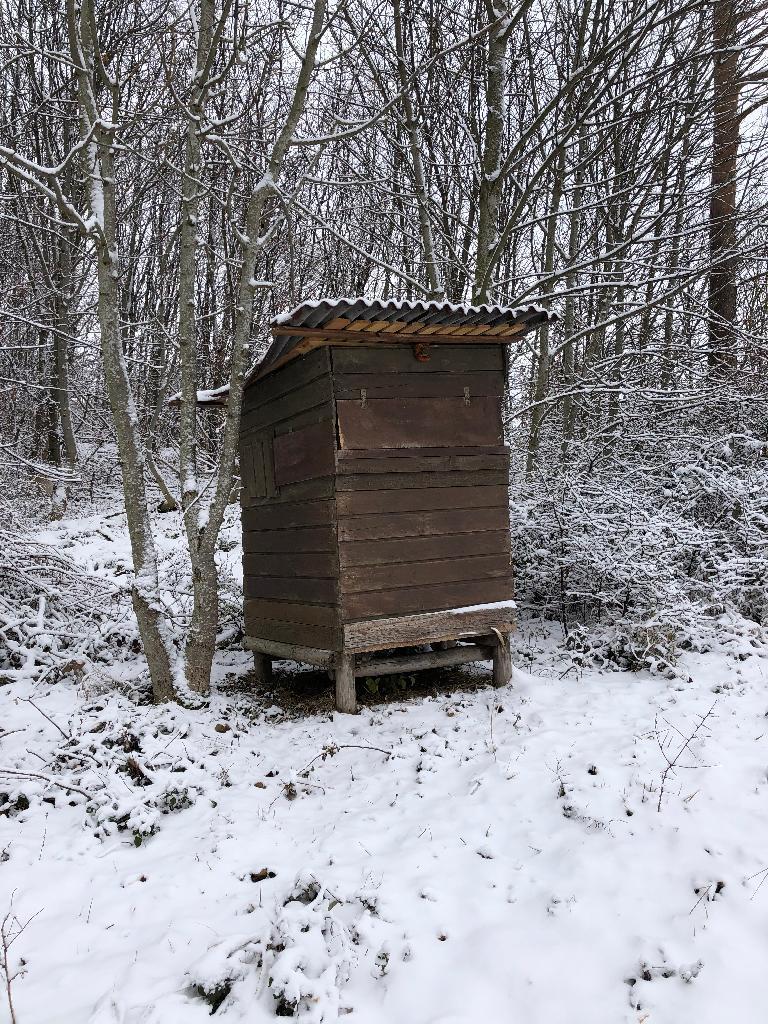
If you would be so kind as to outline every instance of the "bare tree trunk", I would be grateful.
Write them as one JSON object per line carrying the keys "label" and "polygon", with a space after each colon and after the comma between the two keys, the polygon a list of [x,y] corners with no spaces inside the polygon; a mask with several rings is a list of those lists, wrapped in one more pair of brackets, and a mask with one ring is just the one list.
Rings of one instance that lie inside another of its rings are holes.
{"label": "bare tree trunk", "polygon": [[188,684],[193,691],[204,694],[208,692],[219,619],[218,579],[215,561],[216,546],[226,508],[230,499],[239,444],[239,427],[253,316],[254,297],[259,285],[256,279],[257,262],[269,233],[267,202],[274,197],[285,159],[306,104],[309,87],[314,71],[325,18],[326,0],[315,0],[307,42],[288,113],[270,155],[267,171],[249,199],[244,233],[241,238],[242,260],[237,296],[227,409],[215,493],[210,505],[205,525],[200,528],[193,564],[194,605],[185,654],[185,671]]}
{"label": "bare tree trunk", "polygon": [[[549,385],[550,357],[549,349],[550,341],[549,325],[545,322],[539,329],[537,364],[526,466],[526,475],[530,476],[533,472],[539,452],[542,422],[545,414],[545,401]],[[545,282],[542,293],[544,295],[551,293],[558,219],[563,190],[565,167],[565,150],[561,149],[554,168],[553,181],[546,231],[542,274]]]}
{"label": "bare tree trunk", "polygon": [[125,505],[133,560],[134,574],[131,596],[156,701],[162,702],[175,699],[171,648],[166,638],[159,596],[158,566],[147,503],[144,452],[137,412],[128,376],[122,345],[120,318],[120,272],[116,240],[117,211],[115,189],[114,126],[101,118],[96,95],[94,65],[98,58],[101,76],[105,75],[98,53],[98,44],[94,36],[95,17],[89,0],[78,6],[74,0],[68,0],[68,17],[70,52],[78,80],[78,95],[84,130],[92,133],[93,141],[88,147],[87,178],[97,258],[97,284],[101,355],[120,459]]}
{"label": "bare tree trunk", "polygon": [[58,254],[58,284],[54,305],[54,353],[56,372],[57,397],[62,440],[70,470],[75,467],[78,455],[71,414],[68,354],[68,339],[72,331],[72,324],[69,316],[73,297],[73,289],[72,232],[62,230]]}
{"label": "bare tree trunk", "polygon": [[418,212],[420,233],[428,283],[430,292],[429,298],[434,299],[441,298],[444,294],[444,286],[440,269],[437,263],[428,202],[426,183],[421,150],[421,141],[413,107],[409,77],[405,61],[401,7],[400,0],[393,0],[393,9],[397,58],[397,66],[400,85],[411,159],[411,169]]}
{"label": "bare tree trunk", "polygon": [[507,54],[510,35],[509,12],[505,9],[496,9],[490,0],[486,0],[487,15],[492,24],[489,32],[486,77],[486,113],[478,205],[478,225],[476,263],[473,299],[474,303],[486,303],[492,293],[492,260],[494,247],[497,240],[499,212],[503,183],[501,174],[503,141],[507,107]]}
{"label": "bare tree trunk", "polygon": [[[188,685],[193,692],[205,694],[208,690],[219,607],[211,605],[210,590],[218,588],[215,566],[201,551],[205,530],[201,528],[200,492],[197,469],[197,390],[198,386],[196,296],[196,278],[200,228],[199,221],[203,186],[200,135],[212,63],[214,34],[214,0],[199,0],[196,63],[191,96],[189,102],[179,236],[179,345],[181,380],[179,443],[179,465],[181,500],[191,564],[193,592],[193,614],[185,652],[185,671]],[[214,620],[213,641],[209,636],[209,618]]]}
{"label": "bare tree trunk", "polygon": [[739,58],[737,0],[716,0],[713,7],[712,35],[714,68],[713,83],[713,139],[709,220],[709,366],[713,371],[730,369],[736,366],[737,274],[737,161],[739,141],[739,89],[738,62]]}
{"label": "bare tree trunk", "polygon": [[585,130],[580,131],[577,155],[577,163],[570,203],[568,260],[569,270],[565,278],[566,292],[563,326],[564,341],[562,360],[562,370],[564,395],[562,410],[562,441],[561,456],[564,461],[567,457],[569,445],[573,436],[574,422],[574,398],[572,392],[575,382],[575,356],[573,338],[576,316],[576,298],[574,291],[577,279],[575,268],[581,242],[582,206],[584,194],[584,161],[587,151]]}

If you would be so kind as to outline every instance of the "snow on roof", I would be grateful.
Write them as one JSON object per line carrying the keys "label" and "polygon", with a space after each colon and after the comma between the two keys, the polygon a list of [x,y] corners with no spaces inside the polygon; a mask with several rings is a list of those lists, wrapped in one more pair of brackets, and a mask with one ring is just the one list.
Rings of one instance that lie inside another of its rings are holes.
{"label": "snow on roof", "polygon": [[544,320],[551,317],[541,306],[535,303],[514,307],[487,304],[473,305],[465,303],[456,304],[442,300],[380,300],[357,296],[304,301],[293,309],[274,318],[272,324],[277,326],[292,325],[308,325],[311,320],[314,326],[320,326],[325,322],[312,315],[315,310],[323,314],[369,320],[375,318],[361,315],[368,311],[377,313],[376,319],[395,320],[406,319],[411,322],[423,318],[418,316],[412,317],[391,316],[392,313],[408,313],[425,314],[423,321],[431,324],[449,322],[452,317],[471,318],[472,323],[497,323],[515,321],[527,314],[541,314]]}

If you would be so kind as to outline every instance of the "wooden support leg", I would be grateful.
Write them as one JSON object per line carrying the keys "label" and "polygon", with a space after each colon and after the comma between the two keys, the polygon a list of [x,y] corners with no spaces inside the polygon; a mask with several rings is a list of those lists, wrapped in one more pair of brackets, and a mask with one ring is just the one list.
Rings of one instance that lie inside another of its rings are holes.
{"label": "wooden support leg", "polygon": [[500,687],[505,686],[510,682],[512,670],[511,659],[511,654],[508,636],[503,636],[503,643],[500,637],[493,650],[493,683],[494,687]]}
{"label": "wooden support leg", "polygon": [[355,683],[355,657],[353,653],[343,651],[336,654],[334,659],[335,677],[335,696],[336,709],[340,712],[355,714],[357,710]]}
{"label": "wooden support leg", "polygon": [[261,685],[267,685],[271,683],[272,679],[272,659],[267,655],[257,651],[253,651],[254,663],[254,669],[257,683]]}

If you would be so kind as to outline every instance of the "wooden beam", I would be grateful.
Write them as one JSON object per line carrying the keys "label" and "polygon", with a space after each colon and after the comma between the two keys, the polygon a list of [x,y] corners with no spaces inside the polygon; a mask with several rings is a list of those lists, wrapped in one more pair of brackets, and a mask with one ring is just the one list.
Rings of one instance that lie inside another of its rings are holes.
{"label": "wooden beam", "polygon": [[254,670],[256,681],[259,685],[269,685],[272,681],[272,661],[269,655],[255,650],[253,654],[254,660]]}
{"label": "wooden beam", "polygon": [[270,656],[275,659],[290,660],[312,664],[325,668],[331,668],[333,663],[334,652],[330,651],[246,636],[243,641],[243,646],[247,648]]}
{"label": "wooden beam", "polygon": [[493,686],[498,687],[506,686],[510,682],[512,670],[511,654],[508,635],[502,637],[493,650]]}
{"label": "wooden beam", "polygon": [[355,683],[355,657],[353,653],[344,651],[336,654],[334,658],[335,700],[336,709],[340,712],[350,714],[356,714],[357,710]]}
{"label": "wooden beam", "polygon": [[489,660],[494,657],[494,648],[473,644],[414,654],[400,655],[378,660],[359,663],[354,670],[355,677],[372,677],[418,671],[425,669],[451,666],[483,660]]}
{"label": "wooden beam", "polygon": [[503,343],[516,337],[530,327],[532,323],[517,323],[505,327],[503,334],[459,334],[439,333],[421,334],[411,331],[400,331],[396,333],[386,333],[378,329],[372,331],[276,326],[271,329],[275,337],[285,336],[298,337],[305,339],[326,339],[338,344],[371,344],[372,342],[397,344],[412,343],[428,344],[439,343],[447,344],[482,343],[488,344]]}
{"label": "wooden beam", "polygon": [[489,635],[495,629],[504,634],[510,633],[513,627],[515,602],[509,601],[496,606],[420,613],[347,622],[344,626],[344,647],[359,652],[420,645],[437,641],[458,639]]}

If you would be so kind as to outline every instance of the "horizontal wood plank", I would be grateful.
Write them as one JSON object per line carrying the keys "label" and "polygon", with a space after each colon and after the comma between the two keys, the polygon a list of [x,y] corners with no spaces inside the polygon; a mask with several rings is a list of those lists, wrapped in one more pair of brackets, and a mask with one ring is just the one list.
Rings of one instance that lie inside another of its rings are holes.
{"label": "horizontal wood plank", "polygon": [[392,344],[401,343],[418,344],[432,341],[440,343],[485,344],[492,335],[498,342],[508,342],[527,329],[524,323],[505,325],[502,329],[477,327],[477,331],[452,329],[449,324],[442,327],[438,325],[422,326],[414,330],[412,324],[398,332],[396,337],[385,330],[385,322],[374,323],[357,321],[340,328],[332,328],[325,325],[316,327],[281,325],[273,326],[272,332],[275,337],[289,336],[304,341],[327,342],[337,345],[367,345],[373,335],[379,343]]}
{"label": "horizontal wood plank", "polygon": [[[416,460],[431,457],[442,457],[451,456],[470,457],[466,446],[460,447],[440,446],[442,447],[424,447],[418,450],[408,449],[377,449],[337,450],[337,462],[342,463],[348,463],[377,458]],[[473,446],[471,450],[471,457],[477,456],[509,456],[509,448],[505,445],[491,445],[487,446]]]}
{"label": "horizontal wood plank", "polygon": [[437,397],[464,397],[465,391],[473,398],[482,396],[497,397],[503,395],[504,381],[500,371],[453,373],[439,372],[429,373],[402,372],[396,375],[359,373],[347,374],[338,373],[334,377],[334,392],[337,399],[360,400],[364,390],[366,399]]}
{"label": "horizontal wood plank", "polygon": [[341,575],[341,591],[346,594],[380,590],[388,590],[405,587],[427,587],[431,592],[436,584],[508,578],[511,572],[509,557],[505,552],[483,556],[451,557],[451,552],[444,552],[446,557],[441,560],[371,566],[346,567]]}
{"label": "horizontal wood plank", "polygon": [[504,371],[504,356],[501,344],[464,346],[456,345],[431,344],[429,348],[429,361],[420,363],[415,357],[411,343],[395,346],[378,345],[349,347],[333,346],[331,352],[334,373],[419,373],[446,372],[461,373],[469,371]]}
{"label": "horizontal wood plank", "polygon": [[347,621],[378,616],[386,616],[442,610],[465,605],[511,600],[513,591],[511,575],[506,578],[446,583],[430,586],[343,594],[342,599],[342,618]]}
{"label": "horizontal wood plank", "polygon": [[460,398],[388,399],[367,401],[364,405],[357,401],[336,401],[339,444],[341,448],[358,449],[383,448],[417,448],[427,446],[466,446],[499,444],[504,441],[499,398],[481,397],[470,401]]}
{"label": "horizontal wood plank", "polygon": [[243,560],[244,574],[248,576],[270,576],[285,577],[294,575],[317,578],[332,578],[337,576],[338,566],[335,552],[318,553],[292,552],[245,554]]}
{"label": "horizontal wood plank", "polygon": [[[495,455],[424,455],[417,449],[400,450],[392,449],[387,456],[382,453],[379,457],[352,460],[342,457],[353,453],[337,451],[337,463],[338,485],[341,490],[346,486],[344,480],[347,476],[374,475],[457,473],[475,473],[488,472],[503,473],[507,478],[509,471],[509,454]],[[409,458],[398,457],[407,451]]]}
{"label": "horizontal wood plank", "polygon": [[383,675],[398,674],[452,666],[490,659],[493,655],[493,647],[472,644],[444,650],[402,655],[376,659],[362,662],[355,666],[355,678],[379,677]]}
{"label": "horizontal wood plank", "polygon": [[[377,491],[384,492],[390,490],[405,491],[411,489],[442,489],[487,490],[491,488],[502,488],[505,493],[504,502],[508,501],[507,493],[509,477],[507,471],[482,471],[476,472],[458,471],[436,472],[425,471],[414,473],[346,474],[338,478],[338,492],[353,491]],[[462,501],[468,501],[466,493]]]}
{"label": "horizontal wood plank", "polygon": [[335,526],[324,526],[296,528],[289,530],[251,530],[243,533],[243,548],[244,554],[263,552],[331,552],[335,550],[337,542]]}
{"label": "horizontal wood plank", "polygon": [[247,619],[270,619],[298,623],[333,627],[339,622],[339,611],[335,606],[297,603],[293,602],[259,599],[247,599],[244,603],[244,612]]}
{"label": "horizontal wood plank", "polygon": [[334,480],[332,476],[326,476],[315,479],[302,481],[284,486],[276,493],[268,496],[254,497],[241,494],[241,504],[243,508],[252,508],[261,506],[313,501],[320,499],[331,499],[335,493]]}
{"label": "horizontal wood plank", "polygon": [[273,530],[286,530],[301,527],[333,525],[335,515],[335,504],[333,500],[321,499],[304,502],[295,501],[276,503],[243,509],[243,527],[244,531]]}
{"label": "horizontal wood plank", "polygon": [[324,668],[332,667],[334,655],[333,651],[296,644],[282,642],[249,635],[244,638],[243,644],[246,648],[266,654],[276,659],[291,660],[317,665]]}
{"label": "horizontal wood plank", "polygon": [[255,636],[270,641],[331,650],[340,649],[342,634],[340,625],[332,626],[325,626],[281,620],[266,619],[250,616],[245,619],[245,631],[247,636]]}
{"label": "horizontal wood plank", "polygon": [[[379,513],[460,508],[507,507],[509,499],[507,486],[413,486],[400,489],[391,485],[387,490],[371,489],[351,490],[338,493],[336,501],[339,517]],[[359,479],[368,486],[378,483],[379,478],[364,477],[360,478],[348,477],[346,483]],[[452,474],[439,474],[441,481]]]}
{"label": "horizontal wood plank", "polygon": [[416,513],[403,513],[352,517],[339,520],[338,533],[340,541],[372,540],[391,537],[419,537],[432,535],[508,530],[508,508],[488,509],[455,509]]}
{"label": "horizontal wood plank", "polygon": [[340,564],[344,568],[352,566],[371,566],[415,561],[436,560],[445,556],[446,552],[460,551],[465,555],[510,554],[510,536],[508,530],[496,531],[376,540],[372,541],[344,542],[339,547]]}
{"label": "horizontal wood plank", "polygon": [[329,578],[277,577],[244,576],[244,593],[246,598],[257,598],[305,603],[326,604],[336,604],[338,589],[338,580]]}

